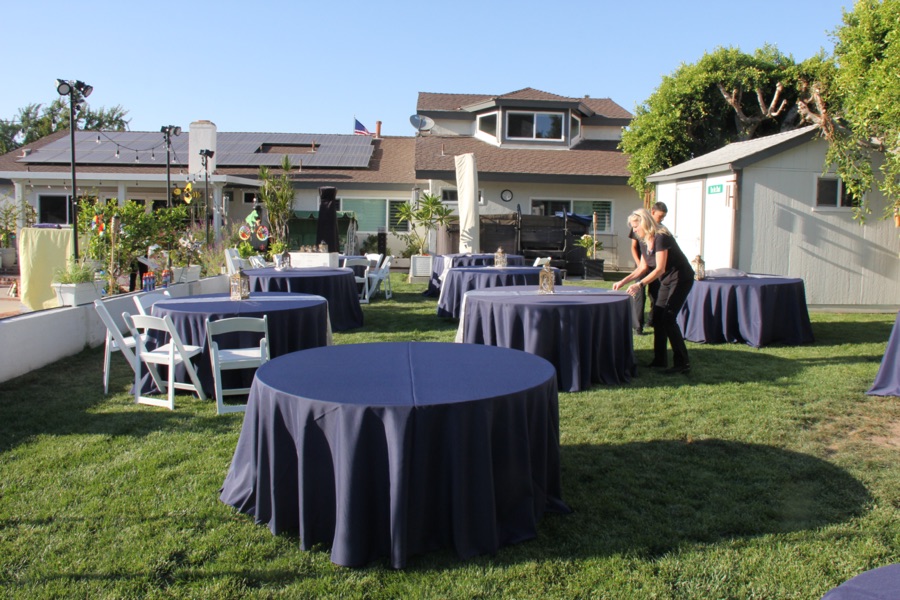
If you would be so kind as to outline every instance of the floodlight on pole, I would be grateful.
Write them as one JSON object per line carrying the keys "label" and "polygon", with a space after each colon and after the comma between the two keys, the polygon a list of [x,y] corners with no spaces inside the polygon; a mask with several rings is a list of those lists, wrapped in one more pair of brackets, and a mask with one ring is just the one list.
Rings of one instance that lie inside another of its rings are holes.
{"label": "floodlight on pole", "polygon": [[209,197],[209,159],[213,157],[215,153],[213,150],[205,149],[201,149],[199,153],[205,173],[205,210],[206,232],[206,240],[209,244],[209,211],[210,204]]}
{"label": "floodlight on pole", "polygon": [[[78,261],[78,234],[77,213],[78,209],[77,198],[76,165],[75,136],[75,110],[76,106],[75,97],[77,91],[82,98],[88,97],[92,93],[93,87],[81,81],[72,81],[57,79],[57,90],[60,96],[68,96],[70,112],[69,117],[71,161],[72,192],[69,203],[71,213],[73,229],[73,260]],[[82,102],[78,101],[78,107],[82,108]]]}

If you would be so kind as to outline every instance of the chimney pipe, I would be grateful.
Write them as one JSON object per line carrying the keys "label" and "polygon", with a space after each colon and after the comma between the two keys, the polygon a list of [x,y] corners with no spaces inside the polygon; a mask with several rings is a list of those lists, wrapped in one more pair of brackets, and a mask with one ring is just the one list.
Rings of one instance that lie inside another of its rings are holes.
{"label": "chimney pipe", "polygon": [[376,130],[375,137],[377,138],[381,138],[381,128],[382,122],[380,121],[376,121]]}

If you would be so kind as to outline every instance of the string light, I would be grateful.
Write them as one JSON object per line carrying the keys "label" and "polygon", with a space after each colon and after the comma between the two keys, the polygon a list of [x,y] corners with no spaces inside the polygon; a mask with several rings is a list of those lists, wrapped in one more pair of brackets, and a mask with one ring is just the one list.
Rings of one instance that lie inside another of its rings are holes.
{"label": "string light", "polygon": [[141,162],[140,161],[139,156],[136,150],[135,154],[135,158],[134,162],[137,163]]}
{"label": "string light", "polygon": [[120,156],[119,148],[117,144],[117,146],[115,154],[115,158],[117,158],[117,160]]}

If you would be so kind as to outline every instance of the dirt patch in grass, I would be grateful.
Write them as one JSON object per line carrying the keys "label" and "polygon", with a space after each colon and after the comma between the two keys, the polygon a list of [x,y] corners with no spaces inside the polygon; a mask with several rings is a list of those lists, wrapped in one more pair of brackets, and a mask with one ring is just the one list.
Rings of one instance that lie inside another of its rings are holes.
{"label": "dirt patch in grass", "polygon": [[889,448],[900,448],[900,420],[896,420],[888,425],[886,435],[871,436],[870,441],[878,446]]}

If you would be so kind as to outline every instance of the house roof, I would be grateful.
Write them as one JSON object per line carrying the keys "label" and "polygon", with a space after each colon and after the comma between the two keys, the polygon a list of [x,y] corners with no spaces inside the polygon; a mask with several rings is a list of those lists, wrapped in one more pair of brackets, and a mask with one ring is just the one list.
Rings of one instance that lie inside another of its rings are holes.
{"label": "house roof", "polygon": [[[301,184],[318,185],[324,183],[336,184],[413,184],[415,180],[413,165],[415,140],[411,137],[395,137],[377,138],[366,136],[219,132],[217,139],[216,166],[215,175],[228,175],[256,179],[259,165],[268,164],[272,173],[280,174],[281,155],[290,154],[293,165],[302,164],[300,172],[292,171],[291,178]],[[160,138],[159,132],[106,132],[76,131],[76,159],[78,174],[93,174],[165,176],[165,148],[153,148],[152,141]],[[64,178],[70,171],[69,130],[61,130],[0,157],[0,175],[13,177],[21,173],[58,173]],[[174,139],[169,171],[177,178],[187,170],[188,135]],[[134,150],[121,150],[119,158],[114,157],[118,143],[120,147],[147,149],[138,153],[142,161],[134,162]],[[244,151],[252,147],[260,150],[249,154]],[[106,145],[106,149],[101,153],[95,148]],[[144,146],[135,145],[142,140],[149,143]],[[155,159],[150,159],[151,147],[155,153]],[[318,150],[311,152],[313,142]],[[364,164],[358,159],[365,155]],[[96,142],[99,134],[101,143]]]}
{"label": "house roof", "polygon": [[731,143],[719,149],[653,174],[647,178],[647,182],[656,183],[704,175],[725,170],[736,171],[764,159],[804,143],[811,139],[815,134],[818,126],[812,125],[790,131],[741,142]]}
{"label": "house roof", "polygon": [[523,89],[501,95],[481,94],[452,94],[419,92],[417,107],[417,113],[469,113],[473,111],[503,105],[512,106],[525,104],[534,106],[544,104],[560,106],[568,105],[579,110],[588,117],[596,115],[602,118],[621,120],[629,120],[634,116],[609,98],[575,98],[561,96],[532,88]]}
{"label": "house roof", "polygon": [[500,180],[545,181],[549,180],[572,183],[625,183],[628,176],[627,163],[629,157],[618,149],[616,140],[586,140],[571,149],[564,150],[508,148],[497,147],[473,137],[463,136],[421,136],[416,139],[415,154],[416,176],[420,179],[455,179],[455,155],[474,152],[480,181]]}

